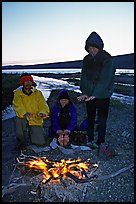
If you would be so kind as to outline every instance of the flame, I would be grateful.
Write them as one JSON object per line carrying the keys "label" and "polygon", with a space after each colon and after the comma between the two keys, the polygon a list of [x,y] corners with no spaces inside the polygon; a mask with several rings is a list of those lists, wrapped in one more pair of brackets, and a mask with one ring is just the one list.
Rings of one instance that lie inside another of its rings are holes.
{"label": "flame", "polygon": [[[40,171],[43,173],[43,177],[42,182],[44,183],[52,179],[52,181],[57,181],[57,179],[63,178],[63,179],[65,178],[67,173],[69,172],[73,175],[78,177],[78,179],[80,179],[84,178],[85,175],[82,173],[87,171],[89,167],[88,160],[89,162],[89,158],[87,161],[83,162],[79,156],[78,159],[73,159],[69,158],[66,160],[62,159],[61,161],[50,161],[45,157],[41,157],[39,158],[35,158],[25,162],[19,162],[22,164],[30,169],[30,170],[35,169]],[[96,164],[92,165],[94,166],[94,167],[98,165]]]}

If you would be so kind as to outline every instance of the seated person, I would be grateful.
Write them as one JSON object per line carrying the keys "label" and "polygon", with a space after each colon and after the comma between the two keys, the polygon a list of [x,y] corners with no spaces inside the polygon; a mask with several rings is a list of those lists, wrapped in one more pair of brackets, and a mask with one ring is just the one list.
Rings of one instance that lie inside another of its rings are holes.
{"label": "seated person", "polygon": [[72,135],[75,129],[76,129],[77,121],[77,114],[75,105],[74,105],[70,99],[67,91],[65,90],[61,90],[58,95],[58,98],[51,111],[51,127],[50,131],[51,137],[55,137],[57,138],[57,142],[62,146],[67,146],[70,142],[72,138]]}
{"label": "seated person", "polygon": [[47,103],[45,100],[43,95],[41,91],[36,89],[35,86],[36,85],[34,81],[33,80],[32,76],[27,73],[25,73],[20,76],[19,83],[20,87],[15,90],[14,91],[14,97],[12,102],[13,108],[16,114],[15,120],[16,130],[16,136],[19,149],[20,148],[22,148],[26,146],[26,138],[27,126],[29,127],[30,139],[32,144],[34,144],[38,146],[42,146],[46,143],[45,139],[45,135],[43,127],[43,119],[49,116],[49,111],[50,111]]}

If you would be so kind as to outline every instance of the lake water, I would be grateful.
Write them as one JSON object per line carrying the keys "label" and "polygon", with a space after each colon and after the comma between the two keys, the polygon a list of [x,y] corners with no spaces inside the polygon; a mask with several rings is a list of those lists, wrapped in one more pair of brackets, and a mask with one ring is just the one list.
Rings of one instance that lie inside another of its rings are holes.
{"label": "lake water", "polygon": [[[6,73],[11,74],[9,73],[13,74],[18,73],[20,74],[25,72],[30,73],[53,73],[57,74],[72,73],[76,73],[81,72],[81,69],[79,68],[77,69],[16,69],[6,70],[2,70],[2,73]],[[117,75],[122,73],[126,73],[132,75],[134,75],[134,69],[116,69],[116,70],[115,74]]]}

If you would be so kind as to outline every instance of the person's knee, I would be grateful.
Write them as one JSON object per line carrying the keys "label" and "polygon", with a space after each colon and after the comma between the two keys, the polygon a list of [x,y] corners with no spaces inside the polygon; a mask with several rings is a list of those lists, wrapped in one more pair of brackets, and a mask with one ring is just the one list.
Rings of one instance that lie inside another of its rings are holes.
{"label": "person's knee", "polygon": [[30,126],[30,133],[31,143],[39,146],[42,146],[46,144],[45,137],[45,135],[44,130],[42,126]]}

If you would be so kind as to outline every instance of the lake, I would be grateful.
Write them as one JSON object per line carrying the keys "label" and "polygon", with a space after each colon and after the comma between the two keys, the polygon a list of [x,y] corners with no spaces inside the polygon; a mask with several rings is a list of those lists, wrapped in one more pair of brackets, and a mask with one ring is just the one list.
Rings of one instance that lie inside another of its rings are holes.
{"label": "lake", "polygon": [[[18,74],[26,72],[29,73],[53,73],[57,74],[72,73],[76,73],[81,72],[81,68],[77,68],[79,69],[14,69],[6,70],[2,70],[2,73],[6,73],[11,74],[20,73]],[[115,74],[117,75],[122,73],[126,73],[130,75],[134,75],[134,69],[116,69],[116,70]]]}

